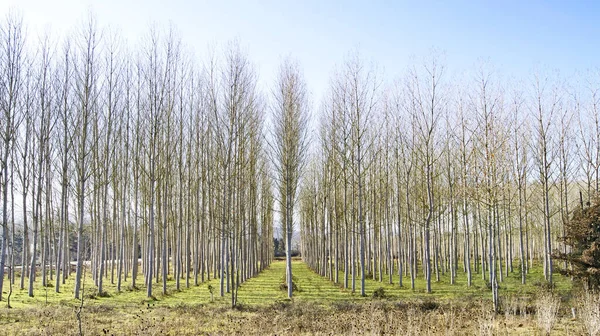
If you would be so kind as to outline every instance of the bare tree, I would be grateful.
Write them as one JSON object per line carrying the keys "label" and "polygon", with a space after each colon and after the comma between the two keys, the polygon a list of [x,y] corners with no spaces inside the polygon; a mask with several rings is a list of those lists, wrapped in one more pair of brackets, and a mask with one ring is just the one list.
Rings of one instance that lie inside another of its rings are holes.
{"label": "bare tree", "polygon": [[513,142],[514,154],[514,179],[516,183],[518,203],[519,246],[519,254],[521,278],[522,285],[526,283],[527,265],[527,260],[524,237],[525,231],[525,209],[527,197],[526,190],[528,165],[528,145],[526,141],[527,127],[528,125],[522,115],[524,100],[522,93],[518,91],[514,91],[511,98],[511,108],[513,115],[512,119],[514,130]]}
{"label": "bare tree", "polygon": [[[32,203],[33,223],[32,252],[30,264],[28,296],[33,297],[34,293],[33,289],[36,274],[37,250],[40,245],[41,256],[42,280],[44,286],[46,281],[45,246],[44,213],[46,217],[45,224],[50,223],[51,209],[50,205],[51,195],[51,148],[50,144],[52,127],[54,123],[52,119],[52,93],[50,89],[51,85],[51,61],[52,53],[49,35],[47,34],[40,40],[40,56],[37,75],[36,96],[38,112],[34,123],[33,130],[36,158],[34,166]],[[42,199],[43,191],[46,191],[46,200]],[[45,200],[45,212],[43,208]]]}
{"label": "bare tree", "polygon": [[489,283],[492,290],[493,305],[496,312],[499,308],[498,283],[498,274],[497,270],[498,248],[500,239],[498,226],[499,220],[498,210],[500,195],[500,151],[503,140],[500,136],[500,132],[496,132],[500,125],[500,113],[502,109],[499,90],[492,72],[482,65],[476,76],[476,91],[471,100],[473,109],[476,114],[477,126],[477,136],[478,160],[482,171],[477,198],[486,211],[485,223],[487,224],[487,245],[488,258],[487,263],[489,270]]}
{"label": "bare tree", "polygon": [[[0,184],[2,192],[2,237],[0,253],[0,289],[3,287],[5,265],[7,256],[9,231],[8,224],[8,201],[9,179],[9,159],[14,148],[18,126],[22,117],[19,108],[19,97],[22,85],[22,74],[25,57],[24,53],[25,35],[24,37],[22,18],[13,12],[9,12],[0,28],[0,103],[2,127],[0,127],[0,139],[2,143],[2,152],[0,152]],[[2,291],[0,290],[0,300],[2,300]]]}
{"label": "bare tree", "polygon": [[445,102],[441,85],[444,72],[444,68],[439,59],[434,56],[429,63],[424,65],[420,72],[414,68],[409,75],[407,84],[410,99],[409,112],[415,125],[416,137],[419,144],[417,148],[419,152],[418,159],[425,178],[426,198],[426,216],[424,220],[424,251],[423,264],[425,268],[427,294],[431,292],[431,260],[430,237],[431,224],[434,220],[435,208],[434,182],[435,164],[438,159],[439,148],[437,148],[438,137],[437,133],[440,117],[445,108]]}
{"label": "bare tree", "polygon": [[79,299],[84,263],[84,224],[86,220],[86,214],[85,209],[86,205],[87,183],[91,175],[91,152],[94,140],[91,133],[92,122],[97,115],[98,83],[98,67],[97,63],[99,38],[95,19],[90,17],[87,23],[83,25],[76,43],[77,47],[76,51],[74,71],[74,87],[77,110],[75,121],[75,142],[74,153],[76,178],[77,216],[78,227],[77,232],[77,261],[74,294],[75,298]]}
{"label": "bare tree", "polygon": [[297,64],[289,60],[285,60],[281,66],[277,83],[273,93],[274,98],[273,115],[274,132],[273,137],[274,143],[271,147],[273,151],[274,167],[277,172],[277,184],[280,191],[279,203],[286,248],[286,274],[288,298],[292,297],[293,284],[292,279],[291,248],[292,238],[294,227],[294,211],[301,172],[305,162],[307,143],[307,125],[308,119],[307,108],[306,85]]}
{"label": "bare tree", "polygon": [[562,108],[562,92],[556,82],[551,82],[549,78],[539,74],[534,77],[532,103],[530,108],[535,118],[535,131],[537,136],[535,144],[536,162],[539,174],[539,180],[542,190],[542,208],[544,228],[544,274],[547,281],[551,284],[553,280],[552,275],[553,271],[552,254],[552,234],[551,219],[555,213],[551,203],[551,188],[554,183],[553,179],[556,154],[554,131],[554,125],[555,119]]}
{"label": "bare tree", "polygon": [[[70,163],[70,157],[73,146],[73,136],[74,132],[71,128],[73,118],[71,107],[72,92],[71,88],[72,66],[72,52],[70,42],[68,39],[64,46],[62,73],[58,74],[57,85],[58,96],[57,101],[59,113],[61,139],[57,139],[57,146],[60,150],[61,199],[60,200],[60,229],[58,249],[59,253],[57,258],[55,291],[60,292],[60,283],[65,281],[69,268],[63,267],[70,261],[68,257],[69,244],[68,243],[69,213]],[[61,278],[61,267],[65,273]]]}
{"label": "bare tree", "polygon": [[220,236],[220,246],[221,252],[219,256],[220,295],[224,296],[224,292],[231,292],[232,307],[237,304],[237,288],[239,284],[239,272],[241,268],[242,252],[240,248],[245,242],[241,235],[245,229],[242,220],[246,213],[243,209],[243,198],[245,185],[241,184],[246,165],[248,161],[248,153],[251,136],[255,123],[259,122],[258,114],[259,108],[255,74],[249,61],[235,41],[227,50],[224,61],[220,69],[212,62],[209,71],[208,89],[211,133],[215,136],[216,169],[220,173],[217,177],[220,213],[220,228],[216,230]]}

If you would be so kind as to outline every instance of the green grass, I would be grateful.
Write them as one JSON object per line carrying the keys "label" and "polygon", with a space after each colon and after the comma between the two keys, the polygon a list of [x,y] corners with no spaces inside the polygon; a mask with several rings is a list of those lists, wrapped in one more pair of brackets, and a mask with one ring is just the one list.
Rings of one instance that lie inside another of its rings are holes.
{"label": "green grass", "polygon": [[[109,297],[100,297],[96,295],[97,289],[88,271],[83,287],[85,305],[111,304],[111,305],[128,307],[151,303],[155,305],[174,306],[184,304],[203,304],[210,303],[210,293],[208,289],[209,284],[216,288],[218,287],[218,280],[205,281],[197,286],[193,286],[193,280],[190,281],[190,288],[185,288],[185,281],[181,280],[180,291],[176,291],[176,282],[171,278],[167,283],[167,295],[162,295],[162,281],[153,284],[153,295],[155,299],[147,299],[143,276],[139,276],[136,280],[137,290],[130,287],[131,279],[122,282],[121,291],[117,291],[116,280],[113,285],[106,278],[103,283],[104,291]],[[34,290],[34,297],[28,297],[27,278],[25,289],[19,289],[17,280],[11,298],[11,306],[15,308],[37,305],[50,304],[79,305],[80,301],[74,298],[74,273],[60,288],[60,293],[56,293],[54,287],[55,281],[51,281],[52,287],[44,288],[41,284],[41,278],[36,279]],[[6,302],[8,290],[8,281],[5,279],[3,291],[3,302]],[[215,302],[226,301],[215,295]],[[90,299],[90,295],[95,296]]]}
{"label": "green grass", "polygon": [[[441,274],[439,282],[432,278],[432,294],[425,293],[425,280],[421,273],[415,280],[415,290],[410,289],[410,279],[407,275],[403,279],[403,287],[398,286],[398,275],[393,276],[394,284],[389,284],[388,276],[384,276],[383,283],[370,278],[366,279],[366,298],[360,297],[360,279],[356,279],[356,293],[342,287],[344,275],[341,271],[339,277],[340,284],[336,284],[317,274],[301,261],[293,261],[292,267],[295,280],[299,290],[294,293],[294,300],[316,303],[328,303],[341,300],[348,301],[368,300],[379,287],[384,288],[385,296],[392,300],[403,300],[429,297],[437,300],[448,301],[465,297],[480,298],[490,298],[490,292],[480,273],[473,273],[471,287],[467,286],[466,274],[459,270],[454,284],[450,284],[449,274]],[[104,279],[104,290],[110,297],[86,297],[97,291],[88,271],[84,287],[86,305],[108,304],[126,307],[137,306],[150,303],[156,306],[168,306],[210,304],[218,305],[231,303],[229,293],[222,298],[219,294],[219,280],[212,279],[194,287],[192,279],[189,288],[185,288],[185,281],[181,280],[180,291],[176,290],[174,280],[170,278],[166,295],[161,294],[162,288],[162,281],[153,285],[154,301],[147,298],[142,275],[137,278],[138,289],[130,289],[130,279],[122,282],[122,292],[117,292],[116,284],[111,284],[109,280]],[[284,282],[285,268],[285,261],[275,261],[257,277],[249,279],[238,290],[238,302],[244,305],[268,305],[287,299],[287,292],[279,287]],[[33,297],[29,297],[26,288],[22,290],[18,288],[18,278],[11,297],[11,306],[15,308],[48,304],[58,304],[76,306],[80,301],[73,298],[73,275],[61,288],[61,293],[54,292],[54,286],[45,288],[41,286],[41,277],[37,279]],[[545,282],[541,267],[537,266],[531,269],[527,277],[527,284],[522,286],[519,272],[510,273],[499,285],[500,296],[530,296],[538,292]],[[571,290],[571,280],[558,274],[554,274],[555,289],[562,294]],[[8,281],[4,281],[4,304],[8,293]],[[213,287],[214,299],[212,303],[208,285]]]}
{"label": "green grass", "polygon": [[[239,302],[243,304],[254,305],[268,305],[278,301],[287,300],[287,291],[280,289],[280,285],[284,283],[285,271],[285,261],[275,261],[264,271],[258,277],[250,279],[242,285],[238,293]],[[292,261],[292,272],[299,290],[293,293],[294,300],[314,302],[317,303],[328,302],[338,300],[347,300],[351,298],[350,293],[342,289],[325,278],[320,276],[309,269],[307,265],[301,261]]]}
{"label": "green grass", "polygon": [[[383,287],[387,297],[394,299],[405,299],[420,298],[425,296],[444,301],[448,301],[465,297],[480,298],[491,298],[491,291],[488,287],[488,280],[484,281],[481,273],[472,273],[472,280],[471,287],[467,286],[467,274],[459,270],[455,278],[455,284],[450,284],[450,273],[441,274],[438,282],[434,273],[431,282],[432,293],[426,294],[426,281],[421,270],[415,280],[415,289],[411,290],[410,276],[404,275],[402,288],[398,285],[399,279],[397,274],[393,276],[393,284],[389,284],[389,276],[384,275],[382,283],[369,277],[365,282],[366,297],[371,297],[374,290]],[[502,280],[499,284],[499,295],[504,296],[531,296],[540,291],[547,283],[544,278],[542,267],[537,265],[531,268],[527,276],[525,285],[521,284],[521,273],[516,269]],[[553,278],[555,290],[562,294],[569,292],[573,286],[570,279],[554,272]],[[360,292],[360,279],[356,280],[356,291]],[[340,271],[339,280],[343,283],[344,274]]]}
{"label": "green grass", "polygon": [[[141,275],[137,280],[140,289],[129,290],[130,278],[122,284],[123,291],[117,292],[116,285],[105,279],[104,289],[110,296],[89,298],[96,290],[88,270],[84,287],[86,296],[82,319],[82,327],[85,334],[181,334],[185,335],[210,334],[249,334],[350,333],[361,334],[384,330],[398,334],[431,333],[436,334],[441,330],[452,329],[455,335],[477,333],[479,323],[485,323],[485,310],[490,308],[491,293],[479,274],[473,274],[473,286],[466,287],[466,274],[459,272],[454,285],[449,284],[449,274],[441,275],[440,282],[432,281],[432,294],[425,293],[425,282],[421,274],[416,280],[416,290],[410,290],[410,277],[404,277],[404,287],[397,286],[398,277],[394,276],[394,284],[387,284],[387,276],[382,283],[371,279],[366,280],[366,297],[359,296],[360,283],[357,278],[357,292],[345,289],[312,271],[301,261],[293,261],[293,274],[299,290],[294,292],[293,300],[287,300],[287,291],[279,287],[284,282],[285,261],[275,261],[263,272],[242,284],[238,293],[239,309],[230,309],[230,294],[219,297],[219,280],[212,280],[185,288],[185,281],[181,281],[181,290],[176,292],[174,279],[168,281],[168,294],[161,295],[162,283],[154,283],[155,298],[148,300]],[[61,334],[69,335],[78,333],[76,312],[80,301],[73,298],[73,276],[61,288],[61,293],[54,293],[54,287],[42,288],[40,277],[37,278],[34,298],[27,297],[27,290],[13,289],[10,309],[6,308],[7,280],[4,287],[5,299],[0,304],[0,334],[14,335],[33,334]],[[541,267],[537,266],[530,271],[526,285],[521,285],[519,272],[512,273],[500,285],[501,298],[526,297],[527,307],[535,305],[532,299],[544,283]],[[495,330],[507,334],[531,334],[536,332],[535,318],[506,317],[502,314],[497,317]],[[571,303],[564,302],[561,320],[556,329],[559,333],[581,327],[580,323],[571,321],[569,315]],[[568,293],[571,288],[570,280],[557,274],[554,278],[557,292]],[[372,293],[380,287],[384,288],[384,300],[372,299]],[[209,284],[213,287],[214,301],[210,300]],[[457,322],[453,325],[447,316],[455,316]],[[418,322],[424,329],[410,329]],[[427,304],[436,301],[434,307]],[[343,272],[339,278],[343,283]]]}

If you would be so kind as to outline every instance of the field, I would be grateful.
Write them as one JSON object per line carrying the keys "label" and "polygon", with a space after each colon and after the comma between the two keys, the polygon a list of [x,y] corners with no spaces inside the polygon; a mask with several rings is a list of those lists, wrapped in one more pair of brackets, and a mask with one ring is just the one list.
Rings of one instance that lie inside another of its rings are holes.
{"label": "field", "polygon": [[[176,292],[174,280],[169,281],[169,295],[157,295],[155,299],[147,300],[143,289],[116,291],[116,286],[107,281],[108,297],[94,297],[92,279],[86,278],[84,307],[81,311],[81,331],[87,335],[121,335],[126,334],[149,335],[244,334],[400,334],[507,334],[543,334],[538,325],[535,312],[540,305],[537,299],[542,277],[537,268],[532,271],[525,286],[520,285],[518,273],[510,275],[501,285],[500,291],[503,301],[503,311],[496,316],[490,312],[489,292],[478,274],[474,275],[474,285],[468,289],[460,271],[456,285],[450,285],[446,276],[433,283],[433,294],[425,294],[423,279],[418,279],[415,291],[409,289],[410,279],[405,278],[405,288],[367,280],[367,297],[361,297],[312,272],[302,261],[294,261],[293,268],[298,289],[293,300],[286,299],[286,292],[280,288],[285,272],[285,262],[277,261],[257,277],[246,281],[239,290],[239,306],[235,309],[229,308],[230,296],[219,297],[217,279]],[[37,288],[35,297],[29,298],[26,290],[13,289],[10,310],[3,301],[0,310],[0,334],[13,335],[33,335],[80,334],[77,312],[81,302],[72,298],[72,282],[68,281],[57,295],[52,288]],[[571,294],[569,280],[557,275],[555,291],[562,301],[559,317],[552,329],[552,335],[584,334],[583,323],[571,317],[571,306],[577,304]],[[210,299],[209,284],[214,288],[214,301]],[[372,293],[379,288],[380,298],[374,298]]]}

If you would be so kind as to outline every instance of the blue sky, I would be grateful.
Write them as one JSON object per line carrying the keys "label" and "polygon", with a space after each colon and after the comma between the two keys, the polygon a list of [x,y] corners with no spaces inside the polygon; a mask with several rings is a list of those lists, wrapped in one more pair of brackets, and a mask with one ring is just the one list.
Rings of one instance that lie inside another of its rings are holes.
{"label": "blue sky", "polygon": [[93,11],[101,25],[115,27],[132,43],[137,43],[152,22],[165,27],[171,22],[177,27],[183,40],[202,60],[209,45],[223,45],[236,37],[247,51],[259,74],[261,85],[266,86],[272,82],[281,59],[290,55],[300,62],[316,104],[327,86],[333,68],[341,63],[350,51],[358,49],[365,59],[374,61],[384,71],[388,79],[401,75],[408,66],[428,55],[432,48],[443,51],[450,74],[468,72],[481,59],[488,60],[501,73],[509,77],[526,78],[535,67],[559,69],[565,78],[599,65],[597,60],[600,53],[600,4],[592,1],[337,1],[199,1],[173,0],[169,1],[147,0],[143,1],[123,0],[0,0],[0,10],[4,12],[16,7],[21,11],[33,37],[43,30],[52,29],[54,36],[62,36],[84,20],[89,10]]}

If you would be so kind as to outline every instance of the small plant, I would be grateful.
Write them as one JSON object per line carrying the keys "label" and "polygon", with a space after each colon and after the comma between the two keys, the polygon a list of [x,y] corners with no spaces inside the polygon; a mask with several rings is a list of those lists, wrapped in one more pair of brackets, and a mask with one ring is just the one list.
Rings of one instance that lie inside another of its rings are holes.
{"label": "small plant", "polygon": [[[489,290],[493,289],[492,288],[492,283],[488,281],[486,283],[486,288]],[[502,288],[498,283],[496,286],[499,291]]]}
{"label": "small plant", "polygon": [[[287,291],[288,287],[286,283],[281,283],[279,287],[281,291]],[[293,281],[292,282],[292,290],[295,291],[299,291],[297,284]]]}
{"label": "small plant", "polygon": [[211,300],[211,302],[214,302],[214,287],[210,284],[208,284],[208,289],[210,294]]}
{"label": "small plant", "polygon": [[547,281],[535,281],[531,284],[535,287],[539,287],[541,291],[549,292],[555,289],[556,285],[557,284],[553,283],[552,284]]}
{"label": "small plant", "polygon": [[479,329],[479,335],[494,335],[495,323],[495,315],[493,311],[488,306],[481,302],[481,306],[475,315],[478,321]]}
{"label": "small plant", "polygon": [[271,307],[272,307],[273,310],[278,311],[283,311],[289,309],[291,306],[291,300],[285,299],[283,300],[278,300],[273,303]]}
{"label": "small plant", "polygon": [[372,297],[375,299],[381,299],[385,298],[386,294],[385,295],[385,290],[383,287],[379,287],[373,292]]}
{"label": "small plant", "polygon": [[399,302],[395,302],[393,306],[394,306],[395,309],[402,310],[408,310],[411,305],[410,305],[405,302],[397,301]]}
{"label": "small plant", "polygon": [[509,316],[519,316],[524,317],[528,313],[527,308],[527,298],[521,296],[511,295],[508,297],[506,297],[501,300],[504,305],[504,313],[507,319]]}
{"label": "small plant", "polygon": [[557,319],[557,316],[560,305],[560,298],[550,292],[544,291],[538,297],[535,303],[536,307],[536,320],[539,328],[547,335],[549,335],[555,324]]}
{"label": "small plant", "polygon": [[104,298],[108,298],[112,296],[106,291],[101,291],[103,292],[98,292],[96,296],[99,297]]}
{"label": "small plant", "polygon": [[[139,319],[139,334],[147,334],[152,330],[156,329],[156,318],[154,318],[150,319],[150,315],[142,310],[137,314],[135,314],[133,318],[138,319]],[[150,309],[150,307],[147,308]]]}
{"label": "small plant", "polygon": [[[281,282],[279,288],[283,291],[287,291],[288,287],[287,284],[286,277],[285,275],[281,278]],[[292,290],[295,291],[300,291],[300,290],[297,284],[297,277],[292,275]]]}
{"label": "small plant", "polygon": [[430,311],[435,310],[439,308],[439,303],[435,301],[432,299],[429,298],[425,300],[420,304],[421,311]]}

